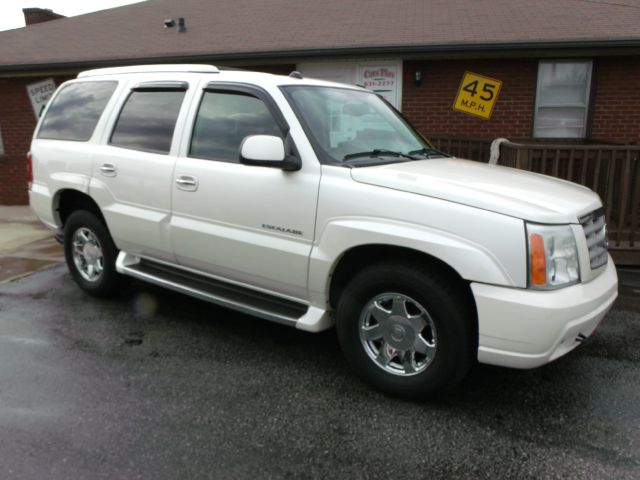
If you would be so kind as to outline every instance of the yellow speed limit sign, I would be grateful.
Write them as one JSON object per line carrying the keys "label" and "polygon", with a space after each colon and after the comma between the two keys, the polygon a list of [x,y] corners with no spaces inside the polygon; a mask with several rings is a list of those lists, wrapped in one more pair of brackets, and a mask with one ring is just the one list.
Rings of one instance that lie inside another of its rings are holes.
{"label": "yellow speed limit sign", "polygon": [[471,72],[465,72],[462,79],[453,107],[456,110],[486,119],[490,118],[499,93],[502,85],[501,81]]}

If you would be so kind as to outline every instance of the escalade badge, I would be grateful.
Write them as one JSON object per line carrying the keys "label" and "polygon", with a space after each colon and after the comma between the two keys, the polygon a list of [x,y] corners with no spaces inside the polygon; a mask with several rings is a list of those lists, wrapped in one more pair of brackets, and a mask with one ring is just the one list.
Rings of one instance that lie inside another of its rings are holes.
{"label": "escalade badge", "polygon": [[303,235],[303,232],[299,230],[295,229],[293,229],[277,226],[265,224],[262,224],[262,228],[273,231],[284,233],[301,236]]}

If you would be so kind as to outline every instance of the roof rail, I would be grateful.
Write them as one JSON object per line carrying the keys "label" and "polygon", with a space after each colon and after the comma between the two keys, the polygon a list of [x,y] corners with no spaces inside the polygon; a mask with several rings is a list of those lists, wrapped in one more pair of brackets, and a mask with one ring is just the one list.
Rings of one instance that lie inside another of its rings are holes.
{"label": "roof rail", "polygon": [[219,73],[219,69],[215,66],[202,64],[168,64],[164,65],[160,64],[158,65],[142,65],[118,67],[104,68],[90,70],[79,73],[78,78],[82,78],[94,76],[140,73],[161,72],[176,72],[199,73]]}

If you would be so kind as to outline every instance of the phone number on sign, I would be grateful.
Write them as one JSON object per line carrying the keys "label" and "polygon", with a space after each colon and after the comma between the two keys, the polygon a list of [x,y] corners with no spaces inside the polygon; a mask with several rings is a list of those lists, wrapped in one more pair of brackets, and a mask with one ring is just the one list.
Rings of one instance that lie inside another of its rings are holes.
{"label": "phone number on sign", "polygon": [[365,88],[374,87],[380,87],[393,86],[395,82],[392,80],[382,80],[378,81],[366,81],[364,82],[364,86]]}

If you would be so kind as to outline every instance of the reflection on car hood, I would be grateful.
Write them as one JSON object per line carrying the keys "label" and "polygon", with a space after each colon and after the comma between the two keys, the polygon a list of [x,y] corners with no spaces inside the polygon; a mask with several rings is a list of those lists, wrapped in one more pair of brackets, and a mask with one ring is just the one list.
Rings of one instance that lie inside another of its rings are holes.
{"label": "reflection on car hood", "polygon": [[351,174],[355,181],[442,199],[541,223],[577,223],[578,217],[601,206],[601,202],[597,194],[585,187],[552,177],[516,169],[455,158],[443,158],[391,164],[352,169]]}

